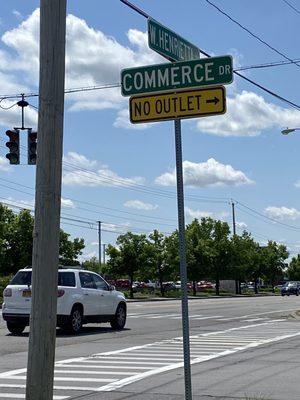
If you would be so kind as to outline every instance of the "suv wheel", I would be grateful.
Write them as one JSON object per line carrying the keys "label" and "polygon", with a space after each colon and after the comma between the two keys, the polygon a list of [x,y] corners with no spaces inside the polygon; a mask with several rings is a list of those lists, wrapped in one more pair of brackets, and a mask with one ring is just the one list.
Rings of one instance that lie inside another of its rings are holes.
{"label": "suv wheel", "polygon": [[81,308],[77,306],[74,306],[72,310],[70,315],[68,324],[67,325],[67,329],[70,333],[74,333],[75,334],[79,333],[82,327],[83,321],[83,313]]}
{"label": "suv wheel", "polygon": [[21,335],[24,330],[26,325],[11,322],[7,322],[7,329],[14,335]]}
{"label": "suv wheel", "polygon": [[116,330],[120,330],[123,329],[126,323],[126,306],[123,304],[119,304],[116,311],[115,315],[111,321],[110,323],[112,328]]}

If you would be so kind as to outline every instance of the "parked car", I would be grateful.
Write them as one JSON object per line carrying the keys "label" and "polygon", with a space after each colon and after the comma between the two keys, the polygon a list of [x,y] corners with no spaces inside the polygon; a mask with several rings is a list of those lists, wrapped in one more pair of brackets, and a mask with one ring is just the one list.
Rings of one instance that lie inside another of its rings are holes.
{"label": "parked car", "polygon": [[128,279],[117,279],[116,282],[116,287],[119,288],[129,289],[130,287],[130,280]]}
{"label": "parked car", "polygon": [[288,296],[291,294],[296,294],[294,295],[298,296],[300,292],[300,282],[296,281],[288,281],[281,289],[281,295],[283,296],[287,295]]}
{"label": "parked car", "polygon": [[158,286],[157,282],[152,281],[147,279],[148,280],[143,281],[145,282],[140,282],[143,284],[145,288],[155,289],[159,287],[159,284]]}
{"label": "parked car", "polygon": [[181,281],[176,281],[174,284],[176,289],[181,289]]}
{"label": "parked car", "polygon": [[169,282],[163,282],[163,287],[165,291],[174,290],[176,289],[175,283],[171,281]]}
{"label": "parked car", "polygon": [[[126,322],[126,301],[123,293],[116,291],[114,287],[108,284],[100,275],[86,270],[76,269],[66,267],[58,270],[57,311],[57,326],[66,329],[72,333],[78,333],[81,329],[82,325],[91,322],[110,322],[113,329],[123,329]],[[32,268],[20,269],[5,289],[3,293],[4,302],[2,306],[2,315],[7,324],[8,330],[14,334],[21,334],[29,322],[31,306],[31,286]]]}
{"label": "parked car", "polygon": [[197,289],[199,290],[214,289],[215,287],[215,285],[213,283],[205,281],[201,281],[197,283]]}

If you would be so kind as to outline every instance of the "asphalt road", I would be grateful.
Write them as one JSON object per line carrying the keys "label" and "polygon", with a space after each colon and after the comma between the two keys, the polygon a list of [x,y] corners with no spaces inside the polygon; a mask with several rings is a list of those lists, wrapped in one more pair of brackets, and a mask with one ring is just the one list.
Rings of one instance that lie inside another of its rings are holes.
{"label": "asphalt road", "polygon": [[[193,395],[194,399],[299,400],[300,396],[299,368],[300,321],[292,317],[293,313],[300,308],[300,298],[295,296],[285,297],[275,297],[201,299],[189,301]],[[146,400],[155,400],[184,399],[184,386],[182,362],[182,342],[180,301],[149,302],[128,303],[128,318],[126,328],[120,332],[113,332],[107,324],[93,324],[85,326],[79,336],[69,336],[57,329],[57,340],[55,378],[55,399],[119,400],[123,399]],[[22,336],[16,337],[9,334],[4,323],[1,319],[0,326],[0,399],[9,399],[24,398],[28,339],[28,329]]]}

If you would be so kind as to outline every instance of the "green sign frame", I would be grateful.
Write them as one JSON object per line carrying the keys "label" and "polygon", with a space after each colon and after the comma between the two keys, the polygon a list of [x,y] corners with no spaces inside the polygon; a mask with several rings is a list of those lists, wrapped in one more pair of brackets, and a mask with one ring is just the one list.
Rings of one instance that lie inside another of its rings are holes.
{"label": "green sign frame", "polygon": [[186,61],[196,59],[200,59],[200,52],[199,48],[194,45],[186,40],[182,37],[168,28],[167,28],[151,18],[148,18],[148,44],[150,48],[163,56],[171,61]]}
{"label": "green sign frame", "polygon": [[214,86],[226,84],[230,84],[233,79],[233,64],[231,55],[225,55],[227,56],[213,57],[195,60],[172,63],[159,64],[141,67],[125,69],[121,70],[121,91],[123,96],[129,96],[139,94],[185,89],[207,86]]}

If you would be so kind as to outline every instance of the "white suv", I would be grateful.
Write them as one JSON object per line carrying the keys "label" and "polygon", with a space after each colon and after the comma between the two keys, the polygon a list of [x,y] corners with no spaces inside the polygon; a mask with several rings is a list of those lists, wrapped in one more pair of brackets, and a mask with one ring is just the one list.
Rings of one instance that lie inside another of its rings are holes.
{"label": "white suv", "polygon": [[[83,324],[93,322],[110,322],[112,329],[123,329],[126,322],[126,301],[123,293],[116,291],[114,287],[110,285],[98,274],[82,269],[75,269],[71,267],[66,267],[58,270],[57,313],[57,326],[68,330],[73,333],[79,333]],[[10,332],[14,334],[21,334],[25,328],[29,323],[31,304],[31,284],[32,268],[26,268],[18,271],[9,284],[5,289],[3,293],[4,302],[2,308],[2,314],[3,318],[7,323],[7,327]]]}

